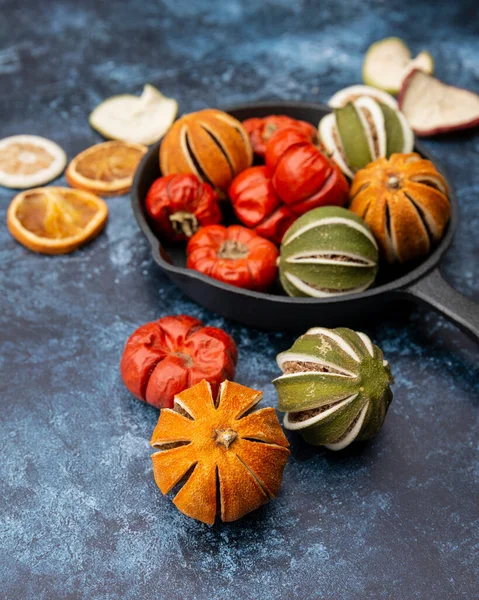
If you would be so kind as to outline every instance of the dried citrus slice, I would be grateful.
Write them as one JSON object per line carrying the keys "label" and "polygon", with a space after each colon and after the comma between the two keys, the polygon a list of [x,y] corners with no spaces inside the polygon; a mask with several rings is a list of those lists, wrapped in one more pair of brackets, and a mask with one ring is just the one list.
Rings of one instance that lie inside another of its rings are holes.
{"label": "dried citrus slice", "polygon": [[134,174],[142,157],[147,152],[147,146],[119,141],[111,141],[95,145],[83,151],[70,162],[66,172],[66,178],[70,186],[103,195],[118,195],[126,193],[130,190]]}
{"label": "dried citrus slice", "polygon": [[27,188],[45,184],[60,175],[66,164],[66,154],[58,145],[50,140],[34,135],[18,135],[0,139],[0,185],[10,188]]}
{"label": "dried citrus slice", "polygon": [[112,97],[101,103],[91,114],[89,119],[90,125],[106,138],[138,143],[149,145],[154,143],[162,137],[171,126],[177,114],[178,106],[176,100],[164,96],[160,91],[150,84],[146,84],[140,97],[129,94],[125,94]]}
{"label": "dried citrus slice", "polygon": [[72,251],[93,238],[99,233],[106,223],[108,212],[107,204],[99,197],[89,192],[60,187],[52,187],[37,188],[21,192],[12,200],[7,213],[7,224],[10,232],[14,238],[32,251],[48,254],[64,254]]}

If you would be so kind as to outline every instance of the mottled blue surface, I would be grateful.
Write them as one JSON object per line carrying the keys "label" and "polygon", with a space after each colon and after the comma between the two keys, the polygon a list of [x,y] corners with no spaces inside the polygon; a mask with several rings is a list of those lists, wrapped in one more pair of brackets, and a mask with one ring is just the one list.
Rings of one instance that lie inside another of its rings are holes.
{"label": "mottled blue surface", "polygon": [[[412,600],[478,597],[478,346],[441,318],[423,309],[378,315],[378,322],[363,327],[384,350],[396,376],[395,397],[383,430],[375,440],[336,454],[306,446],[298,437],[290,436],[292,453],[278,500],[235,524],[208,527],[184,517],[155,487],[151,470],[149,440],[159,413],[131,397],[121,383],[117,367],[125,339],[140,324],[169,313],[185,312],[227,329],[239,343],[238,381],[265,391],[265,404],[276,405],[271,379],[278,374],[273,357],[291,344],[292,336],[249,330],[200,309],[173,287],[152,262],[149,247],[134,221],[127,197],[109,199],[110,219],[107,230],[90,245],[66,257],[46,257],[30,253],[11,239],[4,225],[0,226],[1,446],[0,597],[8,599],[144,599],[343,600],[366,598]],[[363,53],[371,41],[394,34],[407,39],[416,51],[425,46],[435,56],[439,77],[479,90],[479,28],[475,0],[448,3],[414,2],[255,0],[76,2],[24,2],[0,0],[0,136],[29,132],[54,138],[71,156],[101,138],[88,127],[87,115],[102,99],[116,93],[139,91],[148,80],[179,100],[181,110],[259,99],[324,100],[342,86],[359,81]],[[479,301],[479,135],[474,132],[426,142],[449,169],[460,200],[461,220],[457,236],[443,264],[446,278],[465,294]],[[2,223],[13,192],[0,188]]]}

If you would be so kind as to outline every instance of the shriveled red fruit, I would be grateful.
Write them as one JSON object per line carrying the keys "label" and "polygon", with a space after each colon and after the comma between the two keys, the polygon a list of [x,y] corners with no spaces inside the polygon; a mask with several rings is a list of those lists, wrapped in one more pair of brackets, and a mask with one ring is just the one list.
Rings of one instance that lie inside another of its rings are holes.
{"label": "shriveled red fruit", "polygon": [[321,152],[313,143],[303,142],[292,146],[283,153],[276,167],[272,180],[276,192],[283,201],[295,214],[300,215],[314,208],[326,205],[344,206],[347,202],[349,186],[344,176],[338,167],[325,156]]}
{"label": "shriveled red fruit", "polygon": [[256,234],[253,230],[237,225],[226,227],[219,225],[212,225],[201,228],[190,240],[187,246],[187,267],[215,279],[234,286],[246,289],[261,291],[266,290],[276,279],[278,250],[272,242]]}
{"label": "shriveled red fruit", "polygon": [[272,115],[262,118],[253,118],[243,121],[243,126],[249,136],[251,144],[255,153],[260,156],[264,156],[266,151],[266,145],[271,136],[278,130],[292,127],[296,129],[302,134],[304,138],[313,143],[317,141],[318,135],[317,129],[310,123],[292,118],[285,115]]}
{"label": "shriveled red fruit", "polygon": [[146,209],[155,229],[159,234],[172,241],[186,241],[202,226],[219,223],[222,217],[218,202],[219,198],[217,192],[207,183],[200,181],[195,174],[174,174],[158,178],[151,186],[145,201]]}
{"label": "shriveled red fruit", "polygon": [[121,376],[125,385],[134,396],[158,408],[173,406],[174,396],[205,379],[209,382],[216,395],[220,383],[227,379],[233,379],[237,360],[237,349],[234,341],[226,332],[218,328],[205,326],[200,320],[186,315],[165,316],[157,321],[147,323],[139,327],[127,340],[120,365]]}
{"label": "shriveled red fruit", "polygon": [[471,91],[448,85],[437,79],[419,70],[414,70],[403,81],[399,97],[399,106],[416,135],[425,137],[474,127],[479,125],[479,95]]}
{"label": "shriveled red fruit", "polygon": [[254,227],[258,225],[280,205],[281,201],[277,195],[273,187],[270,179],[266,174],[266,167],[262,166],[256,166],[245,170],[234,179],[229,191],[229,195],[236,214],[241,221],[249,227]]}
{"label": "shriveled red fruit", "polygon": [[271,136],[266,146],[265,160],[266,166],[266,171],[271,177],[281,157],[288,148],[295,144],[310,140],[305,137],[303,132],[294,127],[288,127],[277,131]]}

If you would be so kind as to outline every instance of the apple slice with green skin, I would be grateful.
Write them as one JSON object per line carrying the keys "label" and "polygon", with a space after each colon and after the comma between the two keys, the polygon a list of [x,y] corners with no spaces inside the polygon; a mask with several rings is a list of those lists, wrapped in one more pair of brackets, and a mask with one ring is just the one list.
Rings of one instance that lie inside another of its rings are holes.
{"label": "apple slice with green skin", "polygon": [[400,38],[394,37],[389,37],[372,44],[366,53],[363,65],[363,80],[366,84],[395,95],[400,91],[402,82],[407,75],[411,70],[418,69],[428,74],[432,74],[434,70],[434,63],[431,55],[423,50],[416,58],[412,59],[410,50],[406,44]]}
{"label": "apple slice with green skin", "polygon": [[148,145],[153,144],[163,136],[170,127],[176,117],[178,106],[176,100],[164,96],[160,91],[150,84],[146,84],[140,97],[128,94],[114,96],[101,103],[91,114],[89,119],[90,125],[106,138]]}
{"label": "apple slice with green skin", "polygon": [[479,125],[479,95],[471,91],[449,85],[419,70],[414,70],[404,80],[399,97],[399,102],[401,110],[416,134],[423,137],[471,128]]}

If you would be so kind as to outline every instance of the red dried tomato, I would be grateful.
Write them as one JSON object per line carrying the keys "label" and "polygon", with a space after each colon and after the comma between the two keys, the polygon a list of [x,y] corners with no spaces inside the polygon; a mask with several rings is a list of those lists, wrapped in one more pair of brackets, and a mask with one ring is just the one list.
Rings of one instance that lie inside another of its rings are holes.
{"label": "red dried tomato", "polygon": [[188,239],[197,231],[200,226],[220,223],[222,217],[218,202],[218,193],[207,183],[202,182],[193,174],[174,174],[157,179],[150,188],[145,201],[147,211],[150,218],[159,234],[164,236],[171,241],[183,241]]}
{"label": "red dried tomato", "polygon": [[205,379],[211,384],[214,397],[216,394],[220,383],[226,379],[233,379],[237,360],[237,348],[232,338],[221,329],[207,326],[197,319],[184,315],[164,317],[156,321],[142,325],[132,334],[126,343],[120,366],[121,375],[125,385],[134,396],[158,408],[173,406],[173,400],[175,395]]}
{"label": "red dried tomato", "polygon": [[279,196],[290,208],[295,214],[300,215],[314,208],[326,205],[333,205],[342,206],[347,202],[349,186],[344,176],[338,167],[324,155],[314,144],[307,142],[300,142],[289,147],[281,156],[276,166],[272,179],[273,186]]}
{"label": "red dried tomato", "polygon": [[262,118],[253,118],[243,121],[243,125],[250,138],[251,144],[255,153],[260,156],[264,156],[266,151],[266,144],[271,136],[278,130],[288,127],[289,128],[293,127],[303,134],[303,138],[314,143],[317,141],[318,133],[316,128],[309,123],[283,115],[272,115]]}
{"label": "red dried tomato", "polygon": [[282,202],[275,191],[270,178],[266,175],[266,166],[257,166],[245,170],[234,179],[229,191],[230,200],[237,216],[246,226],[253,227],[258,234],[276,243],[280,243],[284,233],[296,217]]}
{"label": "red dried tomato", "polygon": [[211,225],[200,229],[190,240],[187,246],[187,266],[213,278],[238,287],[254,290],[265,290],[270,286],[276,277],[277,269],[276,262],[279,254],[275,244],[261,237],[251,230],[237,225],[226,227],[219,225]]}

